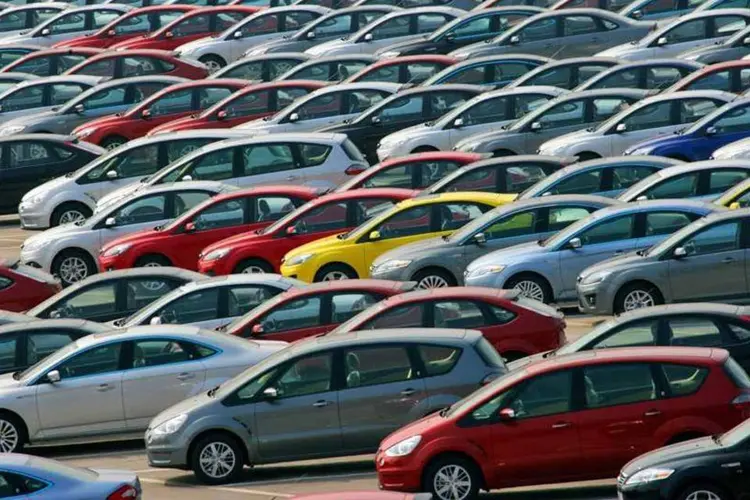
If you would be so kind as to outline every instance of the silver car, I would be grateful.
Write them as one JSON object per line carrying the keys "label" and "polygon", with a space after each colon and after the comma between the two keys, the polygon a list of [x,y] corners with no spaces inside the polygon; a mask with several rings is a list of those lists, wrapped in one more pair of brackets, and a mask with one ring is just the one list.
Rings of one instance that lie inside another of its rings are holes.
{"label": "silver car", "polygon": [[710,158],[719,160],[738,159],[743,159],[750,160],[750,138],[746,138],[730,143],[715,150]]}
{"label": "silver car", "polygon": [[272,81],[277,79],[299,65],[311,59],[309,55],[302,53],[272,53],[270,54],[262,54],[257,56],[245,57],[220,69],[208,77],[210,79],[231,78],[248,80],[254,82],[263,82]]}
{"label": "silver car", "polygon": [[[154,467],[192,469],[201,482],[212,484],[230,482],[240,477],[244,466],[307,459],[373,453],[381,439],[401,426],[448,406],[506,371],[501,357],[479,331],[469,330],[421,329],[386,329],[313,338],[295,343],[218,387],[166,410],[153,419],[145,435],[149,464]],[[412,363],[421,358],[425,371]]]}
{"label": "silver car", "polygon": [[629,106],[648,96],[647,91],[638,89],[599,89],[589,91],[564,94],[548,102],[525,116],[502,129],[475,135],[458,142],[454,149],[467,152],[492,153],[497,156],[506,156],[516,154],[532,154],[537,152],[541,144],[560,135],[592,127],[610,118]]}
{"label": "silver car", "polygon": [[285,347],[287,343],[275,341],[253,341],[190,326],[169,325],[141,327],[89,335],[67,345],[24,371],[0,376],[0,404],[5,410],[0,416],[0,427],[5,449],[11,452],[20,451],[24,446],[69,441],[134,439],[142,435],[152,418],[167,408],[187,398],[194,397],[223,382]]}
{"label": "silver car", "polygon": [[587,80],[573,90],[580,91],[601,88],[637,88],[658,91],[668,88],[686,76],[704,67],[702,63],[680,59],[663,58],[665,59],[649,59],[641,61],[623,63],[601,72]]}
{"label": "silver car", "polygon": [[664,239],[677,230],[714,211],[723,210],[718,205],[688,200],[657,200],[619,205],[603,209],[569,226],[547,239],[495,251],[477,259],[470,263],[465,272],[464,280],[467,286],[487,286],[497,288],[517,289],[525,296],[547,303],[567,304],[576,302],[576,278],[583,269],[614,256],[650,247]]}
{"label": "silver car", "polygon": [[163,184],[134,193],[96,212],[89,218],[79,223],[65,224],[27,238],[21,246],[21,262],[41,268],[59,277],[65,287],[98,272],[97,256],[104,245],[122,236],[163,224],[187,211],[201,202],[220,193],[228,191],[234,187],[211,181],[196,181],[191,183],[183,182]]}
{"label": "silver car", "polygon": [[27,116],[31,113],[47,111],[56,106],[61,105],[85,91],[93,87],[102,80],[98,77],[71,75],[63,75],[44,78],[36,78],[23,81],[9,88],[0,94],[0,124],[22,116]]}
{"label": "silver car", "polygon": [[571,57],[589,56],[613,46],[639,39],[654,29],[656,23],[636,21],[617,14],[599,9],[587,8],[578,8],[545,12],[527,19],[490,41],[472,44],[452,52],[448,55],[463,59],[511,53],[533,54],[561,59]]}
{"label": "silver car", "polygon": [[378,60],[375,56],[364,54],[355,54],[353,55],[343,55],[327,57],[316,57],[311,59],[296,66],[280,76],[276,80],[280,81],[285,80],[308,80],[330,82],[341,82],[358,73]]}
{"label": "silver car", "polygon": [[385,253],[375,259],[370,271],[371,277],[377,279],[416,281],[420,288],[435,288],[462,285],[464,281],[464,272],[468,264],[481,256],[498,249],[545,238],[600,209],[622,203],[608,198],[586,195],[559,195],[520,201],[496,208],[486,213],[445,238],[434,238],[405,245]]}
{"label": "silver car", "polygon": [[21,5],[3,9],[0,13],[0,38],[4,38],[19,35],[58,15],[61,11],[72,8],[70,4],[65,2],[37,2],[26,5]]}
{"label": "silver car", "polygon": [[540,85],[557,87],[565,89],[573,89],[583,82],[609,69],[620,65],[623,61],[614,58],[598,57],[577,57],[551,62],[530,71],[509,84],[506,88],[511,88]]}

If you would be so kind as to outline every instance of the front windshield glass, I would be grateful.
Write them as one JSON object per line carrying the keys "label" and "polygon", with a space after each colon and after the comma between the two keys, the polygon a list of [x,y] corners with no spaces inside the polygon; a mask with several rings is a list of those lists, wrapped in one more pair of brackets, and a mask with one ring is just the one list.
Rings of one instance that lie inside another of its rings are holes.
{"label": "front windshield glass", "polygon": [[15,378],[22,381],[26,381],[32,378],[45,373],[65,358],[71,353],[78,349],[81,341],[79,340],[68,344],[55,352],[19,373]]}
{"label": "front windshield glass", "polygon": [[508,372],[485,386],[479,389],[467,397],[459,401],[451,406],[446,413],[445,417],[449,418],[455,415],[462,414],[466,411],[477,406],[497,393],[499,393],[509,388],[514,384],[526,376],[527,370],[521,369]]}
{"label": "front windshield glass", "polygon": [[503,206],[488,212],[474,219],[446,237],[446,241],[455,242],[460,242],[478,232],[486,226],[493,223],[498,217],[499,214],[506,210]]}

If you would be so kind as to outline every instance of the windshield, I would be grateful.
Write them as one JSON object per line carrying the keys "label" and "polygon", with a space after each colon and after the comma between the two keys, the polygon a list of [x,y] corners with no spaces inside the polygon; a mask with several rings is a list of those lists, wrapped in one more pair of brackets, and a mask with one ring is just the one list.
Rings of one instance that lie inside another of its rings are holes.
{"label": "windshield", "polygon": [[476,218],[455,231],[445,238],[446,241],[455,242],[460,242],[478,232],[486,226],[495,222],[499,214],[500,214],[507,210],[507,207],[499,207],[488,212],[479,217]]}
{"label": "windshield", "polygon": [[79,348],[81,340],[78,340],[66,345],[45,358],[24,370],[14,377],[18,380],[24,381],[45,373],[65,358],[71,353],[75,351]]}
{"label": "windshield", "polygon": [[508,388],[526,376],[527,370],[515,370],[508,372],[465,398],[452,405],[444,415],[448,418],[458,414],[462,414],[466,411],[477,406],[484,401],[490,398],[495,394],[500,392]]}
{"label": "windshield", "polygon": [[286,348],[275,352],[258,363],[252,366],[233,378],[220,385],[218,390],[215,396],[220,399],[223,399],[242,387],[251,380],[273,368],[279,365],[291,357],[290,348]]}
{"label": "windshield", "polygon": [[579,232],[591,224],[592,220],[598,219],[597,215],[591,215],[573,223],[557,233],[554,234],[548,238],[540,242],[540,246],[554,248],[562,244],[567,242],[575,236]]}

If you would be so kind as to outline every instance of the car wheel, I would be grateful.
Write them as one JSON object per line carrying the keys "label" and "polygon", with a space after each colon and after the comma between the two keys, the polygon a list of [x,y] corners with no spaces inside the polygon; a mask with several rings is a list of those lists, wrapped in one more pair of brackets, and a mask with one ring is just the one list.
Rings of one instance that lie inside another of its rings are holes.
{"label": "car wheel", "polygon": [[215,433],[204,437],[195,445],[191,462],[191,466],[197,478],[203,483],[212,485],[229,483],[237,479],[243,470],[243,454],[235,439],[225,434]]}
{"label": "car wheel", "polygon": [[209,73],[212,74],[216,72],[222,68],[227,64],[225,60],[219,56],[213,55],[207,55],[200,58],[199,57],[199,61],[205,65],[208,69]]}
{"label": "car wheel", "polygon": [[317,272],[314,279],[315,282],[333,281],[351,279],[357,279],[358,277],[355,272],[346,266],[339,264],[331,264],[324,267]]}
{"label": "car wheel", "polygon": [[657,288],[648,283],[634,283],[624,287],[618,292],[614,308],[616,313],[622,313],[638,309],[655,306],[663,303],[663,299]]}
{"label": "car wheel", "polygon": [[531,274],[521,274],[509,280],[506,284],[504,288],[518,290],[522,296],[545,303],[550,303],[552,300],[552,294],[549,284],[541,277]]}
{"label": "car wheel", "polygon": [[258,259],[248,259],[239,263],[235,268],[233,272],[235,274],[252,274],[273,273],[274,271],[272,267],[266,262]]}
{"label": "car wheel", "polygon": [[412,278],[412,281],[417,281],[417,288],[424,289],[441,288],[455,286],[457,285],[456,280],[448,273],[439,269],[428,269],[417,272]]}
{"label": "car wheel", "polygon": [[135,265],[137,267],[161,267],[170,266],[171,264],[169,260],[166,257],[158,255],[148,255],[138,259]]}
{"label": "car wheel", "polygon": [[109,136],[101,142],[100,146],[107,150],[113,150],[127,142],[126,138],[119,136]]}
{"label": "car wheel", "polygon": [[515,156],[515,152],[505,149],[500,149],[493,151],[493,157],[498,157]]}
{"label": "car wheel", "polygon": [[435,500],[470,500],[476,498],[479,491],[481,479],[475,465],[470,461],[458,456],[441,458],[431,463],[426,472],[424,489],[432,493]]}
{"label": "car wheel", "polygon": [[678,498],[681,500],[728,500],[730,497],[721,489],[713,485],[707,484],[696,484],[688,487],[684,491]]}
{"label": "car wheel", "polygon": [[601,156],[595,153],[591,152],[582,152],[576,155],[576,157],[578,162],[581,162],[596,159],[601,158]]}
{"label": "car wheel", "polygon": [[53,260],[52,267],[52,273],[60,278],[63,286],[68,286],[84,279],[96,273],[96,267],[91,257],[82,251],[74,250],[67,250],[62,252]]}
{"label": "car wheel", "polygon": [[50,227],[55,227],[64,224],[82,222],[92,215],[92,211],[87,206],[80,203],[65,203],[54,210],[50,222]]}
{"label": "car wheel", "polygon": [[0,414],[0,453],[16,453],[22,451],[25,441],[25,435],[24,428],[17,418],[12,415],[6,414]]}

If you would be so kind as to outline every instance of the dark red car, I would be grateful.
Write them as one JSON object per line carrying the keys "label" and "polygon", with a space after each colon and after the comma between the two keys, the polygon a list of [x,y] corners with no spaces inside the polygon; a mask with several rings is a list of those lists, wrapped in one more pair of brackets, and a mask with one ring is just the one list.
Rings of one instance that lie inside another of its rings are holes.
{"label": "dark red car", "polygon": [[413,189],[423,189],[463,166],[484,159],[486,155],[479,153],[437,151],[412,154],[396,158],[389,159],[371,167],[336,188],[335,192],[342,192],[354,189],[386,187]]}
{"label": "dark red car", "polygon": [[325,86],[325,82],[309,81],[291,81],[263,83],[251,85],[235,93],[199,114],[187,116],[164,124],[151,130],[148,135],[153,135],[159,133],[174,132],[204,128],[230,128],[252,120],[259,119],[273,114],[289,105],[295,100]]}
{"label": "dark red car", "polygon": [[205,8],[190,12],[152,33],[134,38],[112,45],[111,48],[120,49],[144,49],[173,50],[183,44],[202,38],[217,34],[221,32],[245,18],[259,11],[261,7],[241,6],[218,6],[209,8]]}
{"label": "dark red car", "polygon": [[[621,467],[636,456],[668,444],[727,431],[750,416],[750,389],[743,369],[722,348],[650,347],[606,349],[551,358],[528,365],[522,370],[513,370],[445,410],[403,427],[382,441],[375,458],[380,486],[385,489],[410,492],[430,491],[436,500],[451,498],[475,499],[479,490],[617,477]],[[460,492],[453,497],[438,493],[452,488]]]}
{"label": "dark red car", "polygon": [[111,51],[99,54],[84,61],[64,73],[67,74],[98,76],[114,79],[148,75],[164,75],[187,78],[193,80],[202,79],[209,75],[207,67],[200,62],[189,59],[179,59],[170,52],[158,50],[142,49],[130,49],[126,51]]}
{"label": "dark red car", "polygon": [[114,240],[103,247],[99,255],[100,268],[108,270],[123,269],[157,264],[196,270],[199,252],[208,245],[240,233],[255,233],[322,193],[318,189],[300,186],[285,185],[281,186],[265,186],[235,191],[209,199],[158,230],[144,230]]}
{"label": "dark red car", "polygon": [[689,90],[702,90],[706,89],[727,91],[741,94],[750,88],[747,77],[745,76],[750,68],[750,60],[741,59],[721,63],[713,64],[705,67],[686,76],[677,82],[664,92],[684,91]]}
{"label": "dark red car", "polygon": [[423,82],[437,73],[457,62],[455,58],[444,55],[416,55],[384,59],[363,69],[347,79],[344,83],[363,82],[384,82],[408,84],[416,85]]}
{"label": "dark red car", "polygon": [[99,48],[108,48],[117,43],[146,34],[154,32],[187,13],[199,9],[195,5],[188,5],[174,4],[172,5],[161,5],[145,7],[133,10],[119,17],[95,33],[78,37],[55,44],[54,48],[92,47]]}
{"label": "dark red car", "polygon": [[557,348],[566,343],[564,315],[552,307],[522,297],[517,291],[478,287],[450,287],[416,291],[390,298],[356,316],[331,334],[371,329],[424,327],[429,328],[454,328],[479,330],[503,357],[508,361]]}
{"label": "dark red car", "polygon": [[212,275],[221,275],[248,272],[278,272],[284,255],[292,249],[315,240],[353,229],[369,218],[405,199],[415,196],[419,191],[399,189],[370,189],[366,190],[354,190],[342,193],[333,193],[317,198],[260,232],[242,234],[220,241],[208,246],[201,251],[198,261],[198,268],[200,272]]}
{"label": "dark red car", "polygon": [[230,334],[254,339],[275,340],[290,342],[328,332],[372,305],[388,297],[410,291],[417,285],[413,282],[363,279],[356,280],[343,280],[317,283],[301,288],[288,290],[267,301],[225,327],[224,331]]}
{"label": "dark red car", "polygon": [[2,68],[2,72],[18,72],[31,74],[42,77],[59,75],[89,58],[102,53],[103,49],[84,47],[79,48],[68,48],[46,49],[31,53]]}
{"label": "dark red car", "polygon": [[0,265],[0,309],[15,312],[22,312],[32,308],[62,290],[61,284],[51,275],[38,269],[21,264],[17,261],[1,260]]}
{"label": "dark red car", "polygon": [[111,149],[133,139],[144,136],[153,128],[176,119],[196,113],[208,108],[249,84],[247,80],[231,79],[205,79],[173,85],[162,90],[120,115],[105,116],[85,123],[74,130],[72,134],[81,139]]}

